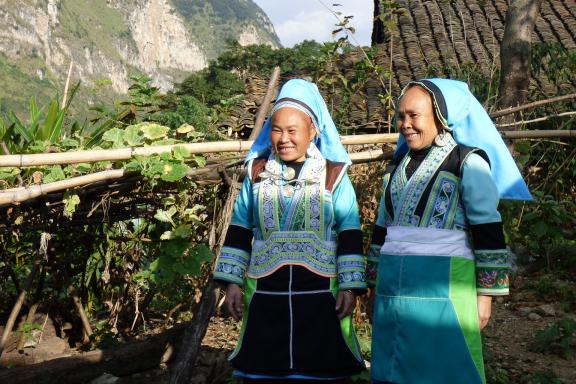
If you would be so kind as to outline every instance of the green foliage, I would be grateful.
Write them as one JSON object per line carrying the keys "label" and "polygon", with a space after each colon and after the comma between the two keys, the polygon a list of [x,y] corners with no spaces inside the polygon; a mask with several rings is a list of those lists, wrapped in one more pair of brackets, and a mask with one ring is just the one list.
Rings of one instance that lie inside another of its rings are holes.
{"label": "green foliage", "polygon": [[193,74],[186,78],[178,87],[177,95],[191,96],[187,99],[174,100],[173,102],[184,100],[189,100],[188,103],[201,104],[211,107],[220,104],[221,101],[243,94],[244,88],[243,83],[240,78],[229,70],[219,67],[213,62],[209,67]]}
{"label": "green foliage", "polygon": [[566,49],[558,42],[540,42],[532,44],[532,72],[534,76],[539,76],[544,68],[546,77],[556,85],[573,82],[576,78],[576,49]]}
{"label": "green foliage", "polygon": [[572,357],[576,351],[576,321],[566,318],[561,320],[542,331],[536,332],[535,340],[531,347],[534,351],[542,353],[552,353],[566,359],[568,359]]}
{"label": "green foliage", "polygon": [[492,384],[512,384],[509,377],[508,371],[500,367],[492,367],[491,365],[487,365],[485,370],[486,378],[486,382]]}
{"label": "green foliage", "polygon": [[23,322],[17,331],[22,333],[28,338],[32,337],[32,331],[37,330],[42,330],[42,325],[37,323],[31,322]]}
{"label": "green foliage", "polygon": [[528,380],[526,384],[563,384],[563,381],[560,380],[553,371],[549,370],[541,371],[533,373]]}
{"label": "green foliage", "polygon": [[10,126],[0,117],[0,140],[4,141],[11,152],[12,153],[44,152],[47,147],[58,143],[63,139],[65,134],[71,134],[74,128],[78,127],[74,125],[70,126],[69,132],[64,132],[64,121],[71,103],[78,88],[81,83],[77,83],[73,88],[65,105],[61,106],[56,97],[50,101],[46,113],[44,113],[44,107],[39,108],[34,97],[31,98],[29,106],[29,116],[26,122],[21,121],[14,112],[8,112],[7,117]]}
{"label": "green foliage", "polygon": [[167,99],[163,107],[164,110],[158,113],[154,118],[155,121],[174,129],[178,128],[184,124],[191,126],[196,131],[203,133],[208,133],[211,119],[210,116],[210,111],[205,104],[200,102],[196,97],[185,95],[178,97],[171,95]]}

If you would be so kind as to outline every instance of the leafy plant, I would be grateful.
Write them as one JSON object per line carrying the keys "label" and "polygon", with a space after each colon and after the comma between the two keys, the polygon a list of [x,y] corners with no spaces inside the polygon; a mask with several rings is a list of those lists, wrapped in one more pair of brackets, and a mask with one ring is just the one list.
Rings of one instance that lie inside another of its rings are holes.
{"label": "leafy plant", "polygon": [[565,318],[545,329],[536,333],[535,340],[532,345],[532,349],[537,352],[544,353],[552,353],[566,359],[571,358],[576,350],[576,321],[568,318]]}
{"label": "leafy plant", "polygon": [[563,384],[563,381],[560,380],[553,371],[549,370],[541,371],[533,373],[528,380],[526,384]]}

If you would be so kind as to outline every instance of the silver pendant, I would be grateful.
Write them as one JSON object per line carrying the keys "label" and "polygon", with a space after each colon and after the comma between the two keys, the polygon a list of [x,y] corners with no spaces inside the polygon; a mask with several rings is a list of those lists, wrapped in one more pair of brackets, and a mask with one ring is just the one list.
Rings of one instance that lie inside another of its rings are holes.
{"label": "silver pendant", "polygon": [[288,167],[286,167],[284,171],[282,173],[282,178],[286,180],[290,180],[294,179],[295,175],[295,172],[294,168]]}

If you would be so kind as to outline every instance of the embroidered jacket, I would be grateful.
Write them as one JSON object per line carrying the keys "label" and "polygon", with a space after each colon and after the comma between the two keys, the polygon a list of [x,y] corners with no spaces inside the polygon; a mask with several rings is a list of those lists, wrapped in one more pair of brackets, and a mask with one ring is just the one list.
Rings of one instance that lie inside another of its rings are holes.
{"label": "embroidered jacket", "polygon": [[233,217],[214,274],[216,280],[242,285],[245,276],[255,279],[270,275],[284,265],[300,265],[321,276],[338,278],[339,290],[365,288],[365,261],[362,252],[362,236],[355,194],[346,172],[345,164],[326,161],[314,146],[311,156],[305,162],[297,178],[289,181],[281,178],[286,166],[273,154],[267,159],[255,159],[247,164],[248,174],[235,204]]}
{"label": "embroidered jacket", "polygon": [[413,156],[409,151],[403,158],[392,161],[385,171],[378,217],[367,262],[367,277],[369,285],[374,286],[376,281],[379,256],[382,245],[385,241],[387,227],[397,225],[401,226],[449,229],[468,232],[474,252],[477,280],[477,294],[500,295],[508,294],[509,286],[509,272],[508,256],[502,229],[501,217],[497,210],[499,200],[498,192],[490,175],[490,168],[487,157],[483,151],[457,144],[449,135],[449,144],[443,147],[433,146],[410,178],[406,178],[406,169]]}

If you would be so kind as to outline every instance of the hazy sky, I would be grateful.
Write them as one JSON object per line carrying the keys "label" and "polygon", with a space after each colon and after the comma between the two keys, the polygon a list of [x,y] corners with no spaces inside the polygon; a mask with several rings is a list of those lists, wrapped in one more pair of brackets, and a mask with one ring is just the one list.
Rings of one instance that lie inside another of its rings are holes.
{"label": "hazy sky", "polygon": [[[325,7],[342,12],[342,16],[353,15],[350,25],[357,29],[355,37],[359,44],[369,46],[371,37],[373,13],[373,0],[252,0],[265,11],[274,25],[277,34],[285,47],[290,47],[304,40],[315,40],[319,42],[332,41],[331,32],[336,28],[337,18]],[[332,7],[334,3],[341,4],[341,7]]]}

